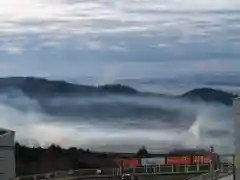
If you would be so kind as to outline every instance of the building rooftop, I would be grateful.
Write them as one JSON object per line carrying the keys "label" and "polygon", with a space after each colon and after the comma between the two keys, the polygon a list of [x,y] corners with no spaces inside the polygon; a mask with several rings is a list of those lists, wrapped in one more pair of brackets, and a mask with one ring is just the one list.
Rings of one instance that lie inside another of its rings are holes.
{"label": "building rooftop", "polygon": [[176,149],[168,153],[171,154],[180,154],[178,155],[182,154],[180,155],[189,154],[212,154],[214,150],[212,150],[212,152],[206,149],[203,149],[200,148],[196,149]]}
{"label": "building rooftop", "polygon": [[14,131],[2,128],[0,128],[0,136],[9,132],[14,132]]}
{"label": "building rooftop", "polygon": [[0,135],[6,134],[7,132],[8,131],[2,130],[0,130]]}

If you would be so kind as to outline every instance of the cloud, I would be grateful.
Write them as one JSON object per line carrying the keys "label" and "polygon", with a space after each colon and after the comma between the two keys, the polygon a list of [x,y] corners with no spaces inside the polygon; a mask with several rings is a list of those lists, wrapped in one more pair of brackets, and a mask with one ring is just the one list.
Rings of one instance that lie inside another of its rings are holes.
{"label": "cloud", "polygon": [[[231,117],[231,109],[223,105],[199,102],[188,102],[188,101],[169,98],[140,96],[136,97],[126,96],[110,96],[76,97],[61,97],[44,99],[40,105],[37,100],[24,96],[22,92],[7,92],[15,96],[10,96],[3,93],[0,94],[0,127],[12,129],[16,131],[16,140],[31,145],[37,142],[41,145],[46,145],[50,143],[57,143],[64,147],[74,146],[109,151],[113,150],[112,146],[118,146],[117,151],[135,151],[144,144],[150,149],[154,148],[159,150],[166,147],[170,148],[174,145],[189,147],[194,147],[197,145],[206,145],[213,144],[217,146],[225,146],[216,149],[228,152],[233,148],[231,139],[232,137],[233,121],[230,121]],[[51,116],[45,112],[46,108],[49,113],[53,109]],[[130,149],[131,145],[135,145],[135,149]],[[104,144],[110,146],[103,148]]]}
{"label": "cloud", "polygon": [[41,46],[44,47],[59,47],[60,45],[60,43],[56,41],[46,41],[42,43]]}
{"label": "cloud", "polygon": [[91,50],[102,50],[100,49],[104,48],[104,44],[98,41],[91,41],[87,42],[87,48],[89,48]]}
{"label": "cloud", "polygon": [[[112,3],[107,3],[101,0],[95,1],[96,0],[84,1],[67,1],[69,2],[58,0],[53,1],[39,0],[23,0],[20,2],[16,0],[10,0],[6,2],[1,2],[0,7],[1,16],[0,20],[1,32],[9,33],[20,32],[39,32],[43,33],[50,32],[54,32],[58,31],[58,33],[64,32],[73,33],[85,33],[90,30],[90,32],[95,32],[95,27],[101,31],[105,32],[138,31],[147,30],[150,28],[154,28],[148,23],[159,22],[164,19],[159,15],[172,19],[172,16],[166,11],[184,11],[188,10],[195,11],[199,9],[204,10],[215,9],[219,10],[226,9],[233,9],[240,8],[240,3],[236,0],[222,0],[218,1],[214,0],[209,1],[205,0],[201,1],[181,0],[173,0],[169,1],[159,0],[144,1],[132,0],[128,1],[122,0]],[[137,26],[131,25],[125,26],[123,25],[129,22],[134,23],[143,23]],[[100,26],[105,23],[104,27]],[[97,26],[98,22],[99,20],[100,24]],[[20,6],[24,8],[17,8]],[[146,22],[145,26],[142,25]],[[152,11],[154,9],[157,11]]]}
{"label": "cloud", "polygon": [[23,51],[24,50],[20,47],[10,47],[5,50],[10,54],[21,54]]}
{"label": "cloud", "polygon": [[[125,63],[126,72],[133,76],[138,76],[139,72],[154,76],[164,76],[168,73],[171,77],[174,65],[165,65],[166,62],[186,65],[190,61],[194,61],[193,69],[197,69],[196,61],[219,61],[219,65],[224,61],[228,61],[227,71],[236,71],[238,63],[233,59],[238,59],[240,55],[239,48],[239,38],[240,26],[236,25],[240,23],[239,1],[235,0],[206,1],[174,0],[169,1],[161,0],[142,1],[138,0],[120,0],[116,2],[110,2],[103,0],[91,0],[87,1],[79,0],[55,0],[51,1],[41,0],[22,0],[21,2],[14,0],[9,1],[0,3],[0,39],[3,44],[1,53],[1,57],[19,69],[15,74],[22,75],[30,74],[56,76],[84,76],[95,75],[96,63],[102,70],[110,61],[115,67],[120,67]],[[175,74],[184,72],[188,73],[193,70],[189,70],[182,65],[179,65],[180,70],[176,70]],[[154,69],[155,63],[159,69],[150,72],[145,67]],[[218,66],[208,68],[216,72]],[[67,65],[70,72],[63,71]],[[12,56],[13,52],[22,56]],[[117,72],[121,77],[126,75]],[[78,64],[79,70],[74,66]],[[144,68],[139,70],[136,68]]]}
{"label": "cloud", "polygon": [[153,47],[162,48],[169,46],[168,45],[163,43],[159,43],[159,44],[153,46]]}
{"label": "cloud", "polygon": [[11,46],[7,46],[3,47],[5,46],[0,47],[0,50],[3,51],[4,51],[9,54],[14,55],[22,54],[24,50],[23,48],[19,46],[13,46],[15,45]]}
{"label": "cloud", "polygon": [[110,47],[110,50],[114,51],[118,51],[122,52],[126,51],[126,48],[123,46],[114,45]]}

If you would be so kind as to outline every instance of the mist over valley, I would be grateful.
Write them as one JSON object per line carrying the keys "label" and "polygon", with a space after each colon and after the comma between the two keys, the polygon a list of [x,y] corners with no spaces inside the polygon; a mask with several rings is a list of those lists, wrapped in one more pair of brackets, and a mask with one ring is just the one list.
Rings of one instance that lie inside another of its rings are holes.
{"label": "mist over valley", "polygon": [[1,92],[0,97],[0,108],[1,114],[0,123],[1,127],[8,128],[15,130],[17,141],[29,145],[37,144],[44,146],[55,143],[65,147],[73,146],[101,151],[136,152],[143,144],[151,151],[158,152],[167,151],[173,148],[185,148],[204,147],[214,144],[219,152],[228,152],[233,150],[232,132],[233,128],[233,121],[231,105],[229,103],[234,95],[222,91],[205,88],[192,90],[183,95],[174,96],[138,91],[128,86],[118,85],[110,85],[97,87],[71,84],[64,82],[54,81],[38,78],[22,78],[20,77],[14,80],[11,78],[4,78],[0,80],[0,88]]}

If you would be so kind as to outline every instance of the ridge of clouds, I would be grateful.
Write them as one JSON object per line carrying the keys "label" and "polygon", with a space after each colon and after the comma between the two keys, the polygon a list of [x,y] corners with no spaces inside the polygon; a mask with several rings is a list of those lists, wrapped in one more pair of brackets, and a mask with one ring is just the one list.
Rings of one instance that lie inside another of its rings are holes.
{"label": "ridge of clouds", "polygon": [[[30,73],[35,72],[39,72],[36,74],[51,74],[44,69],[44,63],[49,64],[49,71],[59,71],[55,74],[59,74],[63,67],[56,68],[54,64],[68,66],[71,72],[75,69],[72,62],[81,66],[88,66],[91,73],[96,62],[101,62],[106,65],[110,62],[143,62],[150,65],[141,67],[136,65],[132,67],[144,68],[145,67],[154,68],[154,63],[175,62],[186,64],[191,60],[197,67],[197,61],[209,61],[216,60],[216,66],[215,70],[228,62],[230,64],[227,69],[236,71],[239,64],[236,60],[240,55],[239,49],[240,15],[240,1],[236,0],[204,0],[200,1],[184,0],[121,0],[117,1],[99,0],[55,0],[51,1],[43,0],[9,0],[0,2],[0,38],[1,42],[0,51],[2,58],[20,68],[19,73],[26,72]],[[169,69],[161,69],[161,65],[159,65],[159,72],[165,72],[175,66],[170,64]],[[17,60],[13,59],[13,54],[18,55]],[[139,70],[142,73],[149,73],[147,69],[143,72]],[[131,70],[131,72],[138,72],[138,70]]]}
{"label": "ridge of clouds", "polygon": [[[20,32],[39,32],[44,33],[44,32],[69,30],[73,32],[80,28],[94,27],[93,29],[97,28],[101,30],[101,25],[96,21],[100,21],[103,25],[105,20],[105,26],[109,27],[121,25],[119,31],[124,31],[124,24],[127,23],[128,30],[132,29],[134,31],[140,28],[147,30],[148,26],[142,27],[143,24],[139,25],[136,27],[129,25],[128,22],[133,23],[145,23],[149,22],[151,23],[164,21],[163,18],[159,17],[160,13],[164,18],[168,18],[174,22],[178,21],[175,16],[173,18],[166,11],[190,11],[194,12],[200,10],[229,10],[239,8],[240,10],[240,2],[236,0],[204,0],[200,1],[184,0],[173,0],[169,1],[161,0],[141,1],[137,0],[122,0],[115,2],[110,2],[102,0],[80,1],[65,1],[57,0],[53,1],[39,0],[23,0],[21,1],[13,0],[0,2],[0,13],[1,17],[0,20],[1,32],[9,33]],[[108,32],[108,28],[103,28]],[[152,11],[153,9],[157,9],[157,11]],[[146,11],[150,12],[152,13],[146,13]],[[87,32],[90,29],[86,29]]]}

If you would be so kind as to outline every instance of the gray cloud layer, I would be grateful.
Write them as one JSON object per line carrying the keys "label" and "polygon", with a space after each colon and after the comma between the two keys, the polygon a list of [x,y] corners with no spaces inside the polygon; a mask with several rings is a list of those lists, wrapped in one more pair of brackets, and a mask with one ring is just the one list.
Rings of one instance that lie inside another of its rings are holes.
{"label": "gray cloud layer", "polygon": [[95,78],[98,83],[112,82],[116,78],[136,77],[145,76],[149,77],[164,76],[177,76],[187,74],[213,72],[239,72],[239,63],[240,25],[240,3],[236,0],[206,1],[175,0],[167,1],[162,0],[140,1],[134,0],[128,1],[122,0],[114,2],[102,0],[79,1],[75,0],[70,1],[58,0],[51,1],[39,0],[24,0],[20,2],[15,0],[10,0],[0,4],[0,38],[1,42],[0,49],[1,60],[0,65],[0,75],[4,76],[15,75],[29,75],[55,77],[61,78],[86,77]]}

